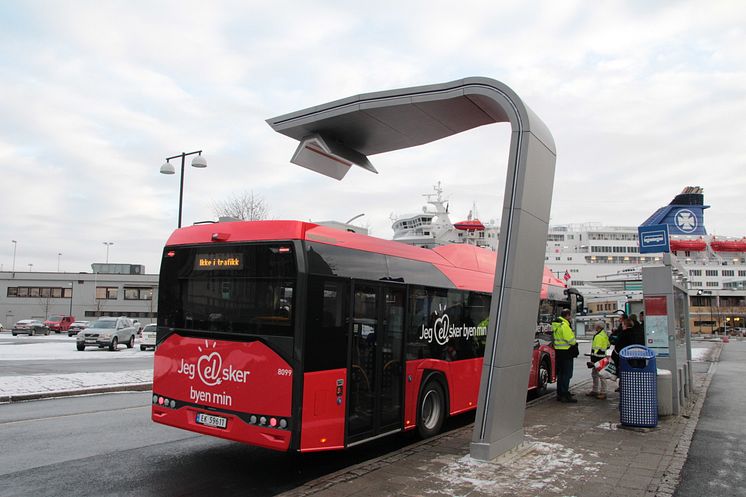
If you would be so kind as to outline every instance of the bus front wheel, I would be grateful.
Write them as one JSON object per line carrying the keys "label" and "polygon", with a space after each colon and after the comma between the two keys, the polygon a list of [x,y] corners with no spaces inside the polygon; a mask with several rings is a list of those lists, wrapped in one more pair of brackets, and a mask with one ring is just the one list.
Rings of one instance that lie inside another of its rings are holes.
{"label": "bus front wheel", "polygon": [[548,359],[545,358],[541,360],[540,366],[538,370],[536,393],[538,397],[546,393],[548,384],[550,380],[551,371]]}
{"label": "bus front wheel", "polygon": [[419,435],[423,438],[429,438],[439,433],[445,420],[446,412],[445,394],[442,385],[436,380],[430,380],[422,390],[420,396],[420,400],[418,404],[418,420],[417,427]]}

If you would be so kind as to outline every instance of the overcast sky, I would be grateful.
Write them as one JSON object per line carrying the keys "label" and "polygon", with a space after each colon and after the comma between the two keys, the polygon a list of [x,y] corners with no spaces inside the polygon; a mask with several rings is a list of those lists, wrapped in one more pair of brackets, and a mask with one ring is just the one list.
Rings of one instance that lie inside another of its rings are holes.
{"label": "overcast sky", "polygon": [[288,163],[297,142],[272,131],[265,119],[359,93],[450,81],[469,76],[486,76],[507,83],[550,128],[558,150],[552,224],[587,222],[636,226],[690,184],[705,188],[707,231],[727,236],[746,236],[746,5],[736,1],[628,2],[424,2],[139,1],[66,2],[0,2],[0,263],[6,272],[12,265],[13,240],[17,240],[16,270],[56,271],[59,257],[61,271],[90,271],[90,263],[106,260],[106,241],[111,243],[109,262],[144,264],[150,274],[158,271],[162,246],[177,223],[179,176],[158,174],[166,156],[202,149],[209,164],[205,170],[186,167],[183,224],[215,218],[212,202],[249,190],[265,198],[272,219],[345,220],[359,214],[375,236],[392,238],[390,215],[420,211],[426,193],[440,180],[450,201],[453,221],[465,218],[474,202],[483,221],[500,216],[509,132],[507,124],[488,125],[426,146],[370,157],[380,175],[354,168],[341,183]]}

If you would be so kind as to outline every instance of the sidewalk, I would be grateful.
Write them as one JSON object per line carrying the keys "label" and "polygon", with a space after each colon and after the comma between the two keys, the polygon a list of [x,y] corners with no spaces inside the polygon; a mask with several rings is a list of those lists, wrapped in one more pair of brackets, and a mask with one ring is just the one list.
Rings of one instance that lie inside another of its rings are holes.
{"label": "sidewalk", "polygon": [[[583,395],[589,388],[590,381],[575,386],[578,404],[559,404],[550,396],[528,403],[525,420],[525,444],[492,462],[474,461],[468,456],[473,424],[405,448],[401,450],[324,477],[285,493],[283,497],[403,496],[561,496],[618,497],[641,496],[671,497],[674,493],[711,379],[714,363],[699,363],[694,370],[694,394],[683,416],[664,417],[654,429],[632,429],[619,426],[618,394],[612,392],[605,402]],[[717,361],[723,346],[716,343],[713,350],[713,360]],[[587,371],[575,371],[582,376]]]}

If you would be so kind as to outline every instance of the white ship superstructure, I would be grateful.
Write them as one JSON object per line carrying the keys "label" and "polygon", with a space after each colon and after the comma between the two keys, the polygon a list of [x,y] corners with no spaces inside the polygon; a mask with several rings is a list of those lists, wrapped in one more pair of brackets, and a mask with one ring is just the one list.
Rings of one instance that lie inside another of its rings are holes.
{"label": "white ship superstructure", "polygon": [[420,213],[392,217],[393,240],[425,248],[429,248],[454,243],[467,243],[496,250],[499,233],[499,227],[493,223],[483,224],[470,213],[465,221],[454,223],[450,220],[447,201],[442,195],[443,191],[439,182],[434,188],[435,193],[425,194],[427,202]]}
{"label": "white ship superstructure", "polygon": [[[640,254],[638,246],[638,228],[634,226],[606,226],[599,223],[550,225],[546,243],[545,264],[559,277],[564,277],[569,285],[578,287],[600,285],[608,289],[640,291],[639,285],[641,266],[661,263],[662,254]],[[672,232],[671,247],[675,267],[689,282],[692,289],[713,290],[746,286],[746,239],[706,235],[703,220],[703,193],[700,187],[688,187],[667,206],[657,210],[648,221],[668,223]],[[394,240],[427,248],[452,243],[469,243],[497,250],[499,227],[493,222],[483,224],[469,213],[466,220],[454,223],[450,219],[447,201],[442,195],[443,191],[439,183],[432,194],[426,194],[427,204],[421,213],[396,218],[393,223]],[[639,281],[637,285],[624,285],[626,279]],[[691,235],[684,234],[687,230],[696,233]]]}

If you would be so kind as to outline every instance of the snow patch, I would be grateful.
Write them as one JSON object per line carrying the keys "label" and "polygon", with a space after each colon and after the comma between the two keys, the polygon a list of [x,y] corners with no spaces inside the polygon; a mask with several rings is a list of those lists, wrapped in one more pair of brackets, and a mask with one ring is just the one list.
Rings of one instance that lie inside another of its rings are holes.
{"label": "snow patch", "polygon": [[0,376],[0,396],[10,396],[72,391],[90,388],[148,383],[152,382],[153,376],[152,369],[115,372],[83,373],[12,376]]}
{"label": "snow patch", "polygon": [[692,361],[697,362],[707,362],[711,361],[715,350],[714,348],[691,348],[692,356]]}
{"label": "snow patch", "polygon": [[153,350],[143,351],[139,350],[139,339],[136,339],[135,348],[129,349],[120,344],[116,352],[91,346],[82,351],[76,350],[76,342],[74,337],[64,338],[49,336],[31,337],[36,343],[19,343],[25,336],[18,337],[3,337],[0,341],[0,361],[25,360],[66,360],[109,359],[135,358],[153,356]]}
{"label": "snow patch", "polygon": [[499,457],[496,461],[487,462],[474,460],[469,456],[444,456],[438,460],[446,466],[439,472],[430,476],[442,482],[438,489],[428,492],[456,496],[469,494],[476,490],[481,493],[492,495],[507,495],[524,493],[527,483],[531,489],[543,494],[562,492],[571,482],[586,481],[598,473],[603,463],[599,460],[593,460],[598,454],[583,453],[559,444],[532,441],[527,435],[526,442],[532,447],[517,458],[501,464]]}
{"label": "snow patch", "polygon": [[597,428],[605,430],[616,431],[618,430],[618,423],[605,422],[597,426]]}

